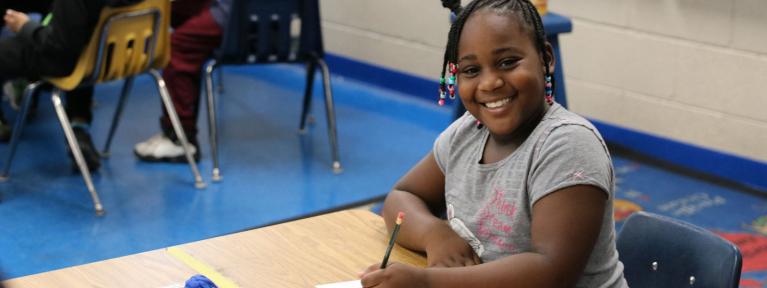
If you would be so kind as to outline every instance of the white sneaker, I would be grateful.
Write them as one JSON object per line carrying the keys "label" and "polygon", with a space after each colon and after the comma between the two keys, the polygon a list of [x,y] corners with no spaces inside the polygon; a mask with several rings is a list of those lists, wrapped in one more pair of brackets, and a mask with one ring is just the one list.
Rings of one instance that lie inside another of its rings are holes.
{"label": "white sneaker", "polygon": [[16,83],[20,80],[9,80],[4,83],[2,87],[3,93],[3,97],[8,100],[9,103],[12,108],[17,111],[19,110],[19,106],[23,96],[24,91],[23,88],[18,88]]}
{"label": "white sneaker", "polygon": [[[182,145],[171,140],[162,133],[158,133],[147,140],[136,144],[134,148],[134,153],[140,160],[150,162],[187,162]],[[195,145],[190,143],[190,151],[193,155],[194,160],[199,162],[200,156]]]}

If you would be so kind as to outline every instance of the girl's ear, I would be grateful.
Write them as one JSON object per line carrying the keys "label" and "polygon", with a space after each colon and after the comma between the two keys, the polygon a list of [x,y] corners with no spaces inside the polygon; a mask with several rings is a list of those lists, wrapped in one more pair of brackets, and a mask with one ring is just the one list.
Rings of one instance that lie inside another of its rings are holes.
{"label": "girl's ear", "polygon": [[[544,44],[544,53],[546,53],[542,56],[547,57],[543,59],[549,59],[548,65],[548,69],[549,73],[553,75],[555,71],[555,65],[557,60],[554,56],[553,46],[547,41]],[[545,60],[544,62],[544,66],[545,64]]]}

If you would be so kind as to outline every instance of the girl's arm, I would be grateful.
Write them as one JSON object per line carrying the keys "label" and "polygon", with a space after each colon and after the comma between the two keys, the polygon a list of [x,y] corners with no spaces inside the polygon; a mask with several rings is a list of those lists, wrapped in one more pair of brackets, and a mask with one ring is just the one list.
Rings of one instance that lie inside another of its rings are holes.
{"label": "girl's arm", "polygon": [[443,214],[445,210],[444,187],[444,175],[438,166],[432,152],[430,152],[398,181],[393,189],[386,198],[383,211],[383,215],[388,229],[391,233],[398,212],[405,212],[405,220],[400,229],[397,241],[400,245],[413,250],[426,252],[429,266],[459,266],[479,264],[479,259],[468,244],[450,228],[446,221],[436,216]]}
{"label": "girl's arm", "polygon": [[363,287],[546,287],[573,287],[580,278],[599,235],[606,202],[606,194],[597,187],[585,185],[578,185],[565,188],[545,196],[536,202],[533,207],[532,232],[533,251],[510,256],[491,262],[473,266],[449,268],[432,268],[422,269],[397,263],[382,270],[378,270],[364,275],[362,281]]}

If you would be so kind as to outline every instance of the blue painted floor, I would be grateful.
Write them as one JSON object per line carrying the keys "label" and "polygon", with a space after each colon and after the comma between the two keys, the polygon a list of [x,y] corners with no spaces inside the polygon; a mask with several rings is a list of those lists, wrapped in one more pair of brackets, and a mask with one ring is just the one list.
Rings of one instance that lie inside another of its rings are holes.
{"label": "blue painted floor", "polygon": [[[132,146],[158,132],[159,97],[149,78],[138,79],[126,106],[123,120],[114,139],[111,158],[105,161],[94,180],[106,210],[105,217],[96,217],[87,191],[79,174],[72,172],[65,148],[65,141],[48,97],[42,97],[36,118],[27,126],[9,180],[0,184],[0,269],[6,279],[202,239],[379,199],[385,196],[392,184],[429,149],[440,128],[449,121],[450,111],[401,95],[368,87],[339,78],[333,78],[343,174],[336,175],[332,173],[328,138],[320,83],[316,82],[313,115],[316,120],[306,135],[297,134],[303,91],[304,68],[292,66],[263,66],[258,68],[225,68],[226,91],[219,99],[221,139],[221,163],[224,181],[210,184],[205,190],[194,189],[192,175],[187,165],[141,163],[133,157]],[[120,86],[116,83],[98,86],[93,131],[94,140],[99,146],[104,143]],[[200,163],[204,178],[209,182],[211,166],[206,137],[201,137],[203,159]],[[204,117],[200,117],[201,136],[208,136]],[[7,145],[0,145],[0,155],[6,155]]]}
{"label": "blue painted floor", "polygon": [[[200,118],[203,158],[199,165],[209,186],[203,190],[194,189],[190,170],[186,165],[141,163],[133,158],[132,145],[157,133],[160,102],[153,84],[146,77],[137,80],[113,144],[111,159],[105,160],[94,180],[107,212],[104,217],[96,217],[81,177],[71,170],[64,140],[47,96],[42,98],[37,116],[27,127],[8,182],[0,183],[0,268],[4,278],[12,278],[202,239],[341,208],[379,201],[398,178],[428,151],[439,132],[448,125],[453,112],[423,100],[339,77],[333,77],[343,174],[333,175],[320,82],[316,82],[313,108],[314,124],[306,135],[297,135],[303,88],[304,68],[295,66],[225,67],[225,93],[219,97],[223,183],[210,183],[210,161],[204,116]],[[686,176],[621,155],[613,155],[619,180],[615,213],[620,221],[633,211],[644,210],[677,217],[709,229],[740,244],[745,260],[742,287],[767,287],[767,198]],[[121,83],[97,86],[93,135],[98,145],[103,144]],[[8,148],[0,144],[0,155],[4,155]]]}

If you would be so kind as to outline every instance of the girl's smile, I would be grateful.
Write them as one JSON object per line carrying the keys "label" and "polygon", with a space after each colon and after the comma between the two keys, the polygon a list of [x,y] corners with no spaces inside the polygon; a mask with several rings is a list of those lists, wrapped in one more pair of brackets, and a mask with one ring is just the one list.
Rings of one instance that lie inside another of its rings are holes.
{"label": "girl's smile", "polygon": [[496,109],[502,107],[511,102],[512,98],[511,97],[507,97],[500,100],[487,103],[480,103],[484,106],[489,109]]}

